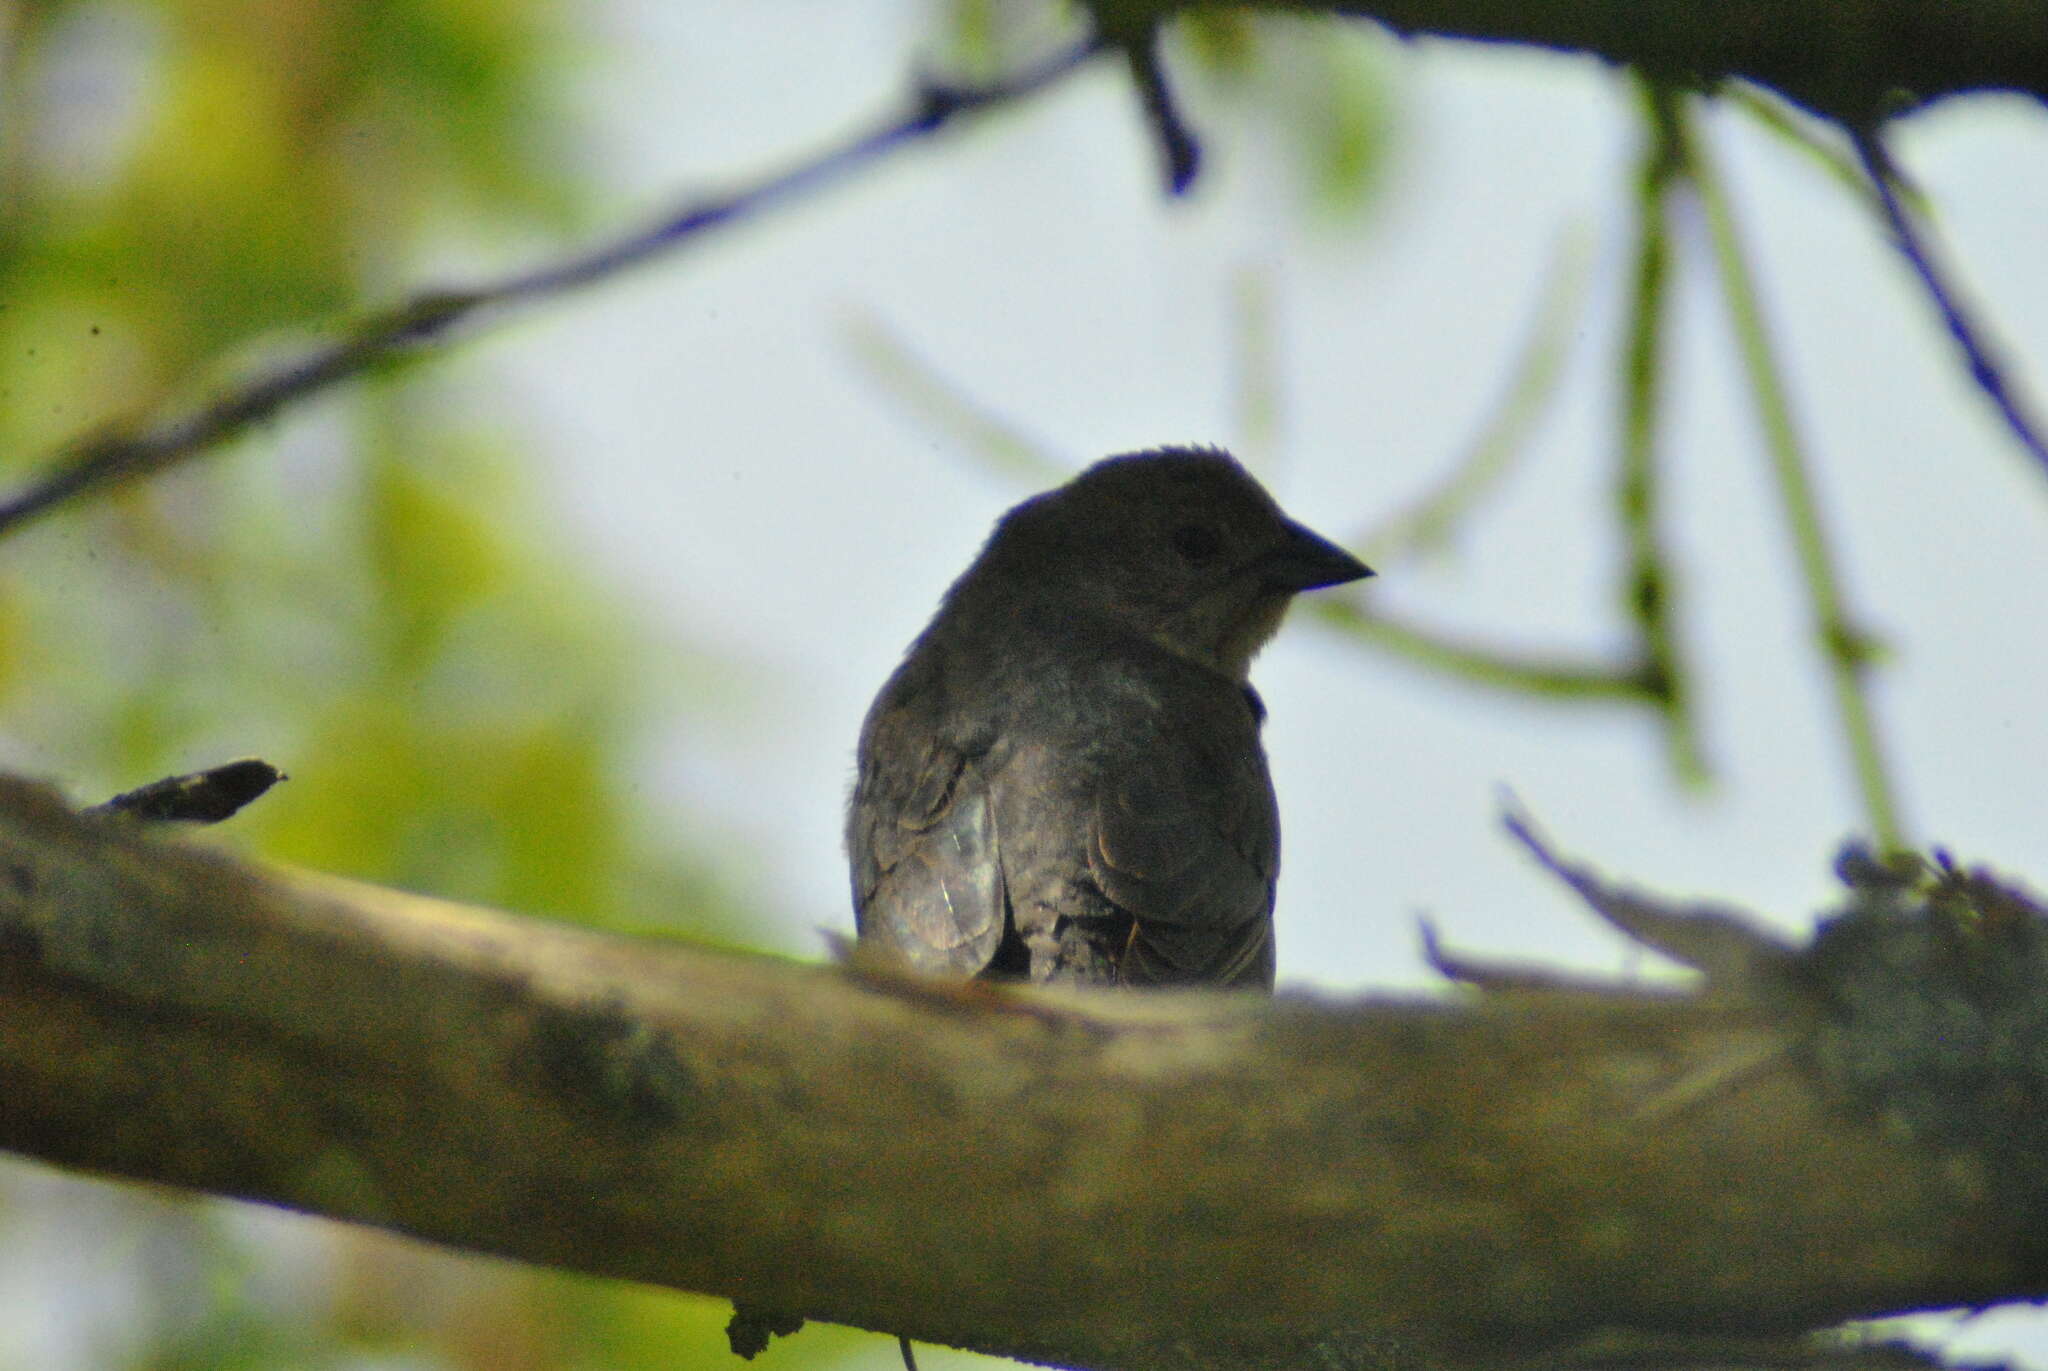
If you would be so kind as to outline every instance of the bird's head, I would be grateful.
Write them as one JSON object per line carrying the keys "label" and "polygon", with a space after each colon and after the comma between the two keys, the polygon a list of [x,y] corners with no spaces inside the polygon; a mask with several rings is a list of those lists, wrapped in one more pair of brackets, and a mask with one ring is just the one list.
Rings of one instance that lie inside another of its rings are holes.
{"label": "bird's head", "polygon": [[1256,651],[1275,633],[1293,594],[1371,576],[1370,569],[1339,547],[1287,517],[1266,490],[1227,453],[1215,449],[1169,448],[1105,458],[1063,485],[1016,506],[1000,521],[967,580],[990,578],[1011,589],[1025,586],[1052,606],[1116,621],[1180,655],[1242,680]]}

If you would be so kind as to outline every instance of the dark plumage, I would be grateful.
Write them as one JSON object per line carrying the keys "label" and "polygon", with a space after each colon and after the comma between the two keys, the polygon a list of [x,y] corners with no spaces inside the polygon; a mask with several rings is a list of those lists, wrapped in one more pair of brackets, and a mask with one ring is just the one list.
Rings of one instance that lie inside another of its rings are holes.
{"label": "dark plumage", "polygon": [[1103,984],[1271,987],[1274,971],[1272,914],[1279,859],[1278,813],[1259,733],[1264,711],[1246,672],[1295,593],[1370,575],[1354,557],[1287,518],[1264,489],[1225,452],[1168,448],[1111,458],[1008,512],[878,695],[863,726],[847,831],[859,935],[926,973]]}

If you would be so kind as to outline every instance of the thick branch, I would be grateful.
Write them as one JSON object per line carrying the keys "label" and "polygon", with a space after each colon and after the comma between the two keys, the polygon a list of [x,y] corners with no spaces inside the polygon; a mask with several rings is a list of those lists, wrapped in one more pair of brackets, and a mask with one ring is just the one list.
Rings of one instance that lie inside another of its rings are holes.
{"label": "thick branch", "polygon": [[[2048,99],[2048,5],[2041,0],[1728,0],[1706,5],[1676,0],[1244,0],[1244,7],[1346,14],[1377,21],[1404,33],[1531,45],[1592,54],[1661,77],[1710,81],[1739,76],[1772,87],[1818,112],[1860,126],[1894,110],[1903,95],[1926,100],[1972,91],[2013,90]],[[1211,7],[1211,0],[1089,0],[1109,28],[1125,32],[1184,10]]]}
{"label": "thick branch", "polygon": [[611,937],[325,878],[258,872],[215,852],[147,837],[125,822],[76,816],[42,790],[0,779],[0,1146],[69,1165],[278,1203],[518,1258],[735,1297],[753,1305],[1030,1358],[1109,1368],[1341,1365],[1489,1366],[1618,1326],[1661,1333],[1784,1333],[1878,1311],[2048,1292],[2048,1275],[1998,1172],[1859,1121],[1807,1064],[1817,1012],[1792,1000],[1532,991],[1455,1005],[1182,994],[1066,996],[906,981],[883,971],[810,967]]}

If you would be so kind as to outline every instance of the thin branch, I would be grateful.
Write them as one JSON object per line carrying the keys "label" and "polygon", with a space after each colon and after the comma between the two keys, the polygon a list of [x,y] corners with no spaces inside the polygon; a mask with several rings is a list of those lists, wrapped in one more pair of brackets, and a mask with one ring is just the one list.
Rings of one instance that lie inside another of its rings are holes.
{"label": "thin branch", "polygon": [[912,419],[936,430],[948,443],[1005,476],[1040,487],[1068,479],[1079,466],[951,378],[914,349],[897,331],[870,310],[851,313],[842,323],[842,333],[851,358],[873,384],[911,412]]}
{"label": "thin branch", "polygon": [[1765,929],[1737,909],[1709,902],[1681,905],[1606,881],[1588,865],[1559,855],[1537,830],[1533,818],[1511,807],[1502,819],[1510,834],[1550,873],[1572,889],[1601,918],[1634,941],[1704,975],[1712,989],[1723,995],[1764,999],[1783,995],[1796,960],[1796,949],[1780,935]]}
{"label": "thin branch", "polygon": [[1852,147],[1841,136],[1841,125],[1816,117],[1768,88],[1744,82],[1732,82],[1718,93],[1720,99],[1750,117],[1760,127],[1866,208],[1874,207],[1874,195]]}
{"label": "thin branch", "polygon": [[[1620,699],[1662,703],[1656,676],[1646,665],[1614,665],[1508,653],[1399,621],[1362,600],[1324,595],[1305,609],[1325,623],[1424,666],[1467,682],[1557,699]],[[947,433],[961,449],[1002,473],[1039,483],[1063,479],[1073,466],[927,362],[878,321],[859,315],[846,326],[856,354],[876,381],[917,412],[917,417]],[[1500,408],[1490,419],[1471,455],[1407,518],[1421,520],[1451,517],[1493,481],[1549,387],[1571,314],[1567,304],[1577,293],[1576,278],[1561,263]]]}
{"label": "thin branch", "polygon": [[1428,489],[1351,541],[1363,558],[1375,564],[1444,542],[1454,526],[1513,470],[1517,461],[1529,451],[1528,439],[1555,396],[1586,296],[1589,252],[1583,234],[1564,234],[1553,254],[1521,345],[1509,366],[1493,407],[1482,416],[1476,435]]}
{"label": "thin branch", "polygon": [[125,815],[148,821],[210,824],[225,821],[271,789],[279,781],[287,778],[276,768],[256,758],[244,758],[199,772],[171,776],[115,796],[84,812]]}
{"label": "thin branch", "polygon": [[[1904,175],[1884,142],[1880,128],[1870,125],[1836,126],[1813,119],[1763,88],[1736,83],[1722,94],[1766,129],[1806,157],[1865,208],[1884,218],[1893,246],[1905,260],[1960,349],[1974,384],[1990,399],[2009,431],[2043,471],[2048,473],[2048,443],[2017,385],[2008,378],[1985,326],[1975,320],[1938,259],[1936,247],[1920,224],[1930,216],[1927,199]],[[1832,136],[1842,134],[1842,147]]]}
{"label": "thin branch", "polygon": [[1469,683],[1556,699],[1657,701],[1656,683],[1644,665],[1612,664],[1506,652],[1405,623],[1356,596],[1324,594],[1302,608],[1321,621],[1425,667]]}
{"label": "thin branch", "polygon": [[1181,113],[1167,77],[1160,51],[1158,24],[1146,24],[1129,33],[1105,34],[1109,44],[1122,50],[1144,119],[1158,150],[1166,192],[1178,198],[1190,190],[1202,164],[1202,147]]}
{"label": "thin branch", "polygon": [[1851,130],[1854,147],[1890,230],[1895,247],[1910,266],[1963,354],[1973,382],[1990,399],[2008,429],[2043,472],[2048,475],[2048,444],[1996,358],[1985,327],[1973,320],[1935,260],[1933,251],[1897,194],[1902,176],[1875,128],[1857,126]]}
{"label": "thin branch", "polygon": [[1806,592],[1816,646],[1829,675],[1839,726],[1872,837],[1883,850],[1901,849],[1904,841],[1884,750],[1868,697],[1867,673],[1872,654],[1870,640],[1851,616],[1835,567],[1805,449],[1785,386],[1730,200],[1723,190],[1686,109],[1674,102],[1670,117],[1685,150],[1687,178],[1697,191],[1707,219],[1724,300],[1759,421]]}
{"label": "thin branch", "polygon": [[1646,93],[1644,113],[1646,143],[1637,168],[1635,269],[1632,276],[1622,358],[1620,462],[1615,494],[1618,518],[1628,546],[1624,603],[1659,704],[1668,759],[1681,782],[1697,786],[1708,778],[1694,727],[1689,675],[1676,629],[1676,575],[1659,526],[1661,485],[1657,451],[1663,382],[1666,306],[1669,296],[1669,220],[1673,186],[1683,172],[1683,149],[1665,116],[1665,104],[1649,83],[1636,83]]}
{"label": "thin branch", "polygon": [[1044,90],[1078,69],[1098,48],[1091,39],[1002,81],[972,86],[921,81],[907,109],[796,165],[727,194],[690,200],[644,228],[577,254],[464,290],[433,290],[363,320],[340,337],[187,412],[134,428],[109,431],[76,442],[52,461],[49,473],[0,502],[0,537],[65,502],[159,470],[220,444],[311,394],[409,356],[463,324],[580,288],[687,245],[785,202],[823,190],[891,153],[913,145],[963,117]]}
{"label": "thin branch", "polygon": [[1233,272],[1229,292],[1232,360],[1233,426],[1238,442],[1235,451],[1263,476],[1270,475],[1281,455],[1283,423],[1283,374],[1276,317],[1276,294],[1272,271],[1262,264],[1243,263]]}

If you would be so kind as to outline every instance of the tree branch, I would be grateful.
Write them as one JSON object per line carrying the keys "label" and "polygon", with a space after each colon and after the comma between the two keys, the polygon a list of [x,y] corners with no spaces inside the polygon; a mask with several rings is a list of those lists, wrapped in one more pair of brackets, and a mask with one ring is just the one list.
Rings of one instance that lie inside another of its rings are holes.
{"label": "tree branch", "polygon": [[358,322],[346,332],[183,413],[129,426],[120,426],[83,438],[50,460],[46,474],[0,501],[0,536],[70,500],[149,474],[221,444],[312,394],[406,357],[477,319],[592,284],[796,197],[825,188],[886,155],[922,140],[963,117],[1041,90],[1076,70],[1095,50],[1085,43],[1005,80],[977,87],[921,81],[907,109],[795,166],[723,196],[694,197],[650,225],[578,253],[471,288],[429,291]]}
{"label": "tree branch", "polygon": [[[1745,77],[1857,129],[1919,101],[1970,91],[2015,90],[2048,100],[2048,0],[1739,0],[1710,7],[1620,0],[1251,0],[1241,8],[1333,13],[1374,20],[1399,32],[1557,48],[1633,65],[1654,79],[1709,82]],[[151,422],[117,425],[74,442],[52,459],[45,475],[0,500],[0,536],[72,499],[163,469],[233,438],[305,397],[407,356],[492,310],[531,302],[601,280],[788,198],[823,186],[968,114],[1036,92],[1075,70],[1102,45],[1093,39],[1009,80],[975,88],[923,82],[908,110],[797,166],[732,194],[690,201],[648,227],[568,258],[472,288],[430,291],[363,320],[346,332],[195,407]],[[1195,171],[1196,145],[1172,106],[1150,43],[1130,49],[1144,107],[1163,148],[1172,190],[1184,190]],[[1149,35],[1166,19],[1209,0],[1087,0],[1101,35]]]}
{"label": "tree branch", "polygon": [[[716,1293],[775,1309],[1009,1355],[1094,1367],[1505,1367],[1604,1337],[1784,1336],[1851,1316],[2048,1292],[2038,1187],[2011,1179],[2028,1167],[1898,1123],[1868,1067],[1880,1033],[1843,1029],[1833,991],[1874,976],[1854,939],[1746,985],[1724,974],[1698,997],[1536,987],[1455,1004],[1037,992],[913,980],[886,969],[813,967],[612,937],[312,875],[267,871],[109,819],[76,816],[42,789],[0,777],[0,1146],[72,1166],[276,1203],[530,1261]],[[1641,919],[1650,902],[1556,862],[1588,897]],[[2040,926],[2038,909],[1985,897],[2001,928]],[[1925,979],[1890,946],[1877,962]]]}
{"label": "tree branch", "polygon": [[[1817,112],[1857,127],[1917,103],[1968,92],[2008,89],[2048,100],[2048,4],[2040,0],[1726,0],[1709,6],[1659,0],[1250,0],[1237,8],[1341,14],[1376,21],[1400,33],[1538,46],[1582,53],[1633,66],[1653,79],[1713,83],[1737,77],[1765,85]],[[1212,0],[1088,0],[1105,31],[1132,32],[1186,10],[1209,6]]]}
{"label": "tree branch", "polygon": [[2048,473],[2048,443],[1995,354],[1986,327],[1975,321],[1936,260],[1933,248],[1904,205],[1897,187],[1904,179],[1877,130],[1866,127],[1851,130],[1853,145],[1898,252],[1913,272],[1958,347],[1974,384],[1992,403],[2010,433],[2040,469]]}

